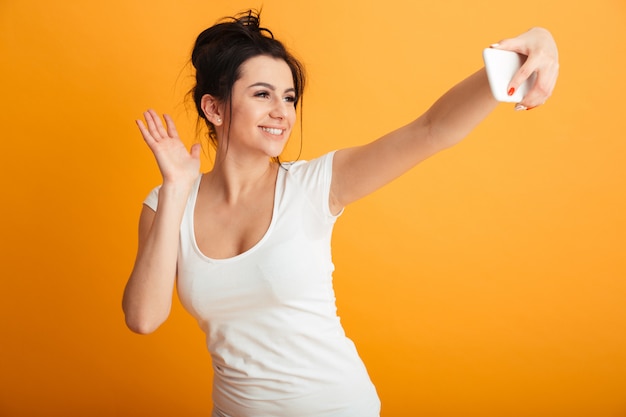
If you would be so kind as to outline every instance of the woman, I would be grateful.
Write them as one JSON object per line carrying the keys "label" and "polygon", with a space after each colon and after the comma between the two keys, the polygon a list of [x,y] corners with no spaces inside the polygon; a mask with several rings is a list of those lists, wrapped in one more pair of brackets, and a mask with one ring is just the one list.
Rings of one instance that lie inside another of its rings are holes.
{"label": "woman", "polygon": [[[156,159],[164,181],[146,199],[140,219],[138,256],[124,293],[123,306],[128,327],[137,333],[152,333],[169,315],[175,281],[184,307],[196,317],[205,333],[214,368],[213,416],[379,416],[380,401],[352,342],[345,335],[335,311],[330,240],[334,222],[345,206],[381,187],[430,156],[460,141],[496,107],[483,68],[454,87],[416,120],[367,145],[334,151],[308,162],[280,163],[278,159],[296,122],[296,107],[305,87],[303,68],[267,30],[260,27],[258,13],[250,12],[212,26],[199,35],[192,54],[197,83],[192,92],[199,115],[205,121],[217,153],[212,171],[200,175],[199,144],[188,151],[179,139],[172,119],[166,114],[164,127],[158,114],[150,109],[137,125]],[[536,84],[519,105],[530,108],[540,105],[550,96],[558,74],[558,53],[551,34],[537,27],[513,39],[505,40],[495,47],[522,52],[530,57],[509,85],[511,94],[532,72],[537,72]]]}

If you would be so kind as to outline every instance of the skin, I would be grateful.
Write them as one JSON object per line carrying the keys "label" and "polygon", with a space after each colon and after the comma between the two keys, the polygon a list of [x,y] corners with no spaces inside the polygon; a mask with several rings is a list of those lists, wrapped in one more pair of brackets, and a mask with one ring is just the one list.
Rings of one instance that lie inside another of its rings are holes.
{"label": "skin", "polygon": [[[212,170],[202,176],[194,218],[196,240],[201,251],[210,258],[229,258],[248,250],[263,237],[271,221],[278,166],[270,160],[282,152],[296,119],[292,76],[286,62],[259,55],[242,64],[242,76],[233,87],[231,115],[227,110],[228,106],[208,94],[202,98],[202,108],[207,119],[216,126],[218,141],[216,162]],[[180,225],[187,198],[200,169],[199,145],[195,145],[188,151],[180,140],[172,119],[165,114],[165,127],[156,111],[150,110],[144,114],[145,122],[137,121],[142,136],[156,158],[163,180],[156,213],[144,205],[139,222],[139,245],[134,267],[124,292],[123,307],[128,327],[135,332],[144,334],[153,332],[166,320],[170,312],[176,275]],[[410,123],[368,144],[336,151],[333,163],[333,174],[329,204],[331,212],[338,213],[342,208],[380,188],[434,154],[459,142],[498,105],[490,91],[485,70],[481,69],[456,85],[435,102],[430,109]],[[511,50],[528,55],[526,62],[511,81],[510,87],[515,89],[533,72],[538,72],[535,84],[520,104],[530,109],[543,104],[552,93],[558,74],[558,52],[551,34],[543,28],[535,28],[517,37],[500,41],[497,48]]]}

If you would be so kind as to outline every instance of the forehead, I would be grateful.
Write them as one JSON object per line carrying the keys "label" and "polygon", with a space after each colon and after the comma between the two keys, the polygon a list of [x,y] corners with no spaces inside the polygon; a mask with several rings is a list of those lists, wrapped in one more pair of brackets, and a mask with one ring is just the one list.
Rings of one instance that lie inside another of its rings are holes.
{"label": "forehead", "polygon": [[249,59],[242,64],[240,70],[241,76],[239,80],[248,85],[258,82],[270,83],[280,89],[294,88],[293,75],[289,66],[284,60],[267,56],[261,55]]}

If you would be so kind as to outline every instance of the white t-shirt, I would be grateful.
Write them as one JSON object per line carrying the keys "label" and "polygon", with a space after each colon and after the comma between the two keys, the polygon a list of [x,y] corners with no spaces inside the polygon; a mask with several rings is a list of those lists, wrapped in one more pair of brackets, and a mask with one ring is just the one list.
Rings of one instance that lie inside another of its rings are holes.
{"label": "white t-shirt", "polygon": [[[266,234],[254,247],[239,255],[226,259],[212,259],[201,253],[195,241],[193,217],[200,177],[191,192],[181,225],[181,239],[178,263],[178,291],[182,304],[197,319],[205,334],[214,369],[213,398],[214,416],[243,417],[307,417],[378,417],[381,403],[353,343],[346,336],[336,313],[335,297],[332,283],[331,234],[336,217],[330,213],[329,200],[333,152],[309,162],[301,161],[283,165],[278,174],[272,220]],[[145,204],[156,210],[158,188],[146,199]]]}

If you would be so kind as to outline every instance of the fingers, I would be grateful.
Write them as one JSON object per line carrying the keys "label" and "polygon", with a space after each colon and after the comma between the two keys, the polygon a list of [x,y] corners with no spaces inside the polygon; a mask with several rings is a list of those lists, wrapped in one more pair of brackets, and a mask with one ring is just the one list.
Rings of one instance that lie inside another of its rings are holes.
{"label": "fingers", "polygon": [[530,89],[523,97],[521,102],[516,105],[515,110],[524,110],[536,107],[544,103],[550,95],[540,94],[540,89],[537,87],[539,83],[544,83],[545,77],[543,71],[539,72],[533,64],[532,60],[528,59],[514,75],[508,87],[510,92],[516,91],[526,82],[531,83]]}
{"label": "fingers", "polygon": [[520,69],[514,77],[511,84],[520,85],[535,72],[536,76],[530,89],[519,104],[528,109],[534,108],[543,104],[547,101],[552,94],[554,88],[558,77],[558,62],[550,56],[543,56],[540,54],[529,58],[525,64]]}
{"label": "fingers", "polygon": [[138,127],[145,142],[151,147],[155,142],[155,140],[144,123],[140,120],[135,121]]}
{"label": "fingers", "polygon": [[157,142],[164,139],[173,138],[178,138],[178,133],[173,120],[169,115],[164,114],[164,118],[166,123],[167,129],[164,127],[160,117],[154,110],[150,109],[143,114],[145,120],[145,124],[140,120],[136,120],[136,122],[142,135],[146,141],[153,142]]}
{"label": "fingers", "polygon": [[537,107],[545,103],[546,101],[552,94],[553,89],[556,82],[556,73],[552,71],[549,72],[543,71],[539,72],[534,85],[524,98],[520,104],[530,109]]}
{"label": "fingers", "polygon": [[167,134],[172,138],[179,138],[178,133],[175,124],[173,120],[168,114],[164,114],[164,118],[166,122],[167,128]]}
{"label": "fingers", "polygon": [[[557,81],[559,68],[557,46],[550,32],[542,28],[533,28],[517,37],[503,40],[492,47],[514,51],[529,56],[513,77],[509,85],[509,92],[516,91],[526,81],[530,79],[533,84],[520,103],[516,104],[516,110],[531,109],[544,104],[551,95]],[[531,77],[535,74],[534,81]]]}
{"label": "fingers", "polygon": [[167,131],[163,126],[163,124],[158,114],[153,110],[151,109],[143,113],[145,118],[150,135],[156,140],[164,139],[168,137]]}

